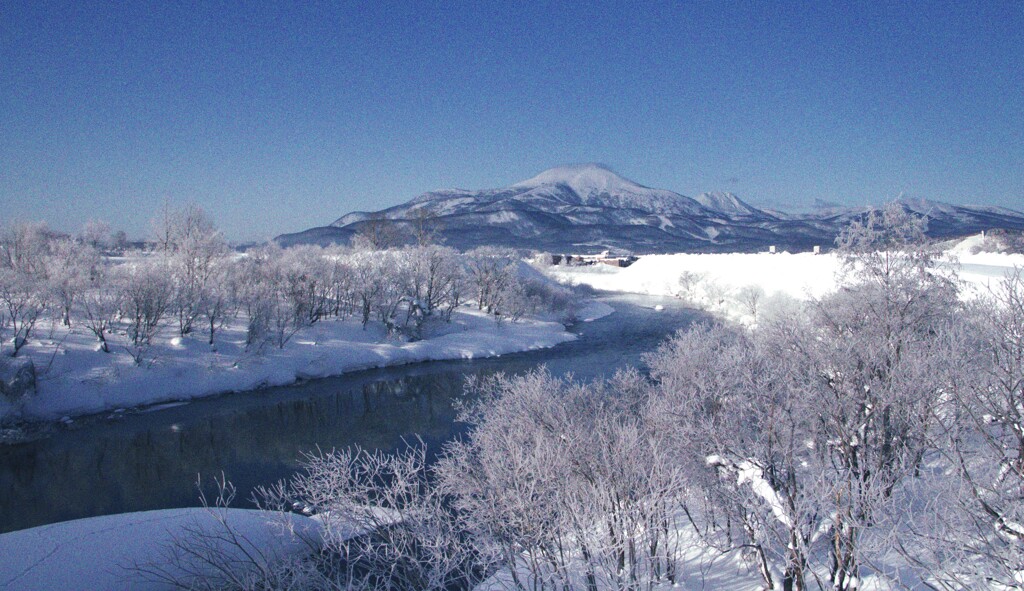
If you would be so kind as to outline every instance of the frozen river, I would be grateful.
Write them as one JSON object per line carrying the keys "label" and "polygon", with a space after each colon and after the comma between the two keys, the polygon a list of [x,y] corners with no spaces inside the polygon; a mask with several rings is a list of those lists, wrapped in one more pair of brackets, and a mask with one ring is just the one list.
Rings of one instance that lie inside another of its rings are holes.
{"label": "frozen river", "polygon": [[544,364],[556,375],[571,372],[580,381],[613,374],[616,369],[641,363],[641,356],[675,332],[702,317],[698,312],[682,307],[677,299],[650,296],[610,296],[604,300],[617,311],[612,315],[572,328],[580,339],[550,349],[475,361],[435,362],[367,371],[290,386],[200,400],[171,408],[82,419],[68,428],[57,427],[35,440],[0,447],[0,532],[90,516],[197,505],[199,477],[209,493],[214,479],[223,473],[240,490],[236,505],[247,506],[249,493],[255,486],[272,483],[295,472],[304,453],[354,445],[377,449],[394,449],[405,439],[420,437],[434,450],[466,428],[455,420],[453,402],[461,393],[467,375],[524,372]]}

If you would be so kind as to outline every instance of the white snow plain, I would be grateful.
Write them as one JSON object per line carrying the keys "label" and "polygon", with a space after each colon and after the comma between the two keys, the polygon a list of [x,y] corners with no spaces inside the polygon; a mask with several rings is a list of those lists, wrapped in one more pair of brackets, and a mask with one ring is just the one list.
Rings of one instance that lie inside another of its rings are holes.
{"label": "white snow plain", "polygon": [[[583,284],[605,291],[682,297],[707,310],[745,324],[757,323],[743,297],[744,290],[761,290],[759,306],[770,307],[786,299],[806,300],[821,297],[837,289],[840,284],[841,260],[833,253],[820,254],[779,252],[775,253],[679,254],[643,256],[629,267],[622,268],[599,264],[588,266],[552,266],[547,269],[548,274],[562,283]],[[965,297],[984,293],[1017,267],[1024,267],[1024,255],[993,252],[976,252],[981,237],[972,237],[962,241],[950,244],[939,259],[938,266],[941,272],[955,273],[963,285]],[[683,275],[689,275],[692,284],[688,287],[679,281]]]}

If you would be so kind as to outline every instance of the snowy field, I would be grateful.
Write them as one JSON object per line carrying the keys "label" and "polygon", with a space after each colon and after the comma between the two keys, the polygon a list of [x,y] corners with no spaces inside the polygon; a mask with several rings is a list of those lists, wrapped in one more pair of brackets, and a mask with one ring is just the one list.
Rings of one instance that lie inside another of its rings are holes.
{"label": "snowy field", "polygon": [[[764,309],[783,304],[789,299],[804,300],[822,297],[839,286],[841,266],[836,254],[782,253],[676,254],[642,256],[630,267],[622,268],[599,264],[588,266],[552,266],[546,269],[549,275],[563,283],[588,285],[598,290],[681,297],[700,307],[746,324],[754,324],[756,313],[751,314],[751,297],[757,300],[753,307]],[[1016,267],[1024,267],[1024,255],[989,252],[973,253],[980,237],[972,237],[946,248],[938,268],[955,274],[963,284],[965,296],[986,292]]]}
{"label": "snowy field", "polygon": [[[408,343],[389,336],[380,323],[370,323],[364,331],[358,320],[324,320],[301,330],[280,349],[270,342],[256,351],[246,351],[244,327],[240,322],[226,327],[219,333],[215,352],[200,337],[186,338],[165,336],[157,338],[140,366],[125,351],[97,352],[95,339],[81,331],[53,328],[49,334],[42,330],[20,355],[30,355],[39,373],[37,392],[17,408],[0,398],[0,418],[20,415],[27,420],[52,420],[105,411],[290,384],[298,380],[334,376],[353,371],[427,361],[492,357],[514,352],[547,348],[575,338],[561,323],[531,318],[497,324],[493,317],[476,311],[474,306],[463,306],[448,324],[440,321],[430,324],[423,340]],[[593,301],[579,313],[579,320],[590,320],[612,312],[609,306]]]}

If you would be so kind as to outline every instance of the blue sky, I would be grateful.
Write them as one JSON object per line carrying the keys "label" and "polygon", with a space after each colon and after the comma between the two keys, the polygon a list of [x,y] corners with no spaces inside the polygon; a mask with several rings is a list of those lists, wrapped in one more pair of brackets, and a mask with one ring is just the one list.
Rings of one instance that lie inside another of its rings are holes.
{"label": "blue sky", "polygon": [[258,239],[327,223],[348,211],[385,208],[439,187],[489,188],[509,185],[558,164],[597,161],[642,184],[689,194],[726,189],[755,204],[798,210],[816,199],[849,204],[880,203],[900,196],[1024,208],[1024,2],[605,2],[594,3],[492,2],[307,3],[244,2],[62,3],[0,1],[0,206],[7,219],[41,219],[61,230],[76,230],[86,218],[104,219],[141,237],[163,202],[201,204],[232,240]]}

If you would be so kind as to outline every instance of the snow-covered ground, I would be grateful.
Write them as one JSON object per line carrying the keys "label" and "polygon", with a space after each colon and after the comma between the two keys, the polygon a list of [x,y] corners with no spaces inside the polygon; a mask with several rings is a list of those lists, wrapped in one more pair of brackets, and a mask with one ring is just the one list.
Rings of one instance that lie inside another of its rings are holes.
{"label": "snow-covered ground", "polygon": [[[0,589],[17,589],[23,591],[105,590],[162,591],[176,588],[162,576],[175,576],[181,583],[189,580],[186,572],[169,564],[168,556],[173,553],[175,543],[189,539],[198,532],[205,533],[202,549],[217,549],[245,564],[244,550],[264,565],[310,552],[321,536],[321,521],[296,514],[268,513],[254,510],[189,508],[152,511],[90,518],[48,525],[0,535]],[[751,591],[760,588],[756,569],[737,552],[724,555],[707,548],[690,533],[678,542],[687,549],[680,564],[677,588]],[[507,571],[502,571],[478,586],[478,591],[494,591],[512,588]],[[209,567],[194,559],[184,563],[192,570],[211,572]],[[240,541],[240,547],[225,541],[229,532]],[[164,572],[155,575],[151,571],[155,566]],[[673,586],[667,583],[655,589],[668,589]]]}
{"label": "snow-covered ground", "polygon": [[685,272],[699,275],[698,286],[716,284],[731,291],[749,285],[759,285],[768,293],[780,292],[795,297],[820,296],[834,288],[834,272],[838,267],[836,259],[832,255],[792,254],[754,254],[731,253],[727,254],[676,254],[643,256],[629,267],[621,268],[606,265],[578,266],[551,266],[548,272],[561,281],[589,285],[599,290],[673,296],[683,291],[678,278]]}
{"label": "snow-covered ground", "polygon": [[[680,561],[676,564],[677,572],[675,583],[665,580],[650,587],[651,591],[666,591],[677,589],[692,591],[761,591],[764,587],[753,560],[737,551],[723,553],[709,547],[688,529],[683,527],[678,539],[674,541],[682,550]],[[510,591],[517,588],[508,568],[499,571],[475,587],[473,591]],[[582,589],[586,584],[582,572],[574,572],[575,588]],[[519,572],[520,581],[532,582],[528,569],[521,568]]]}
{"label": "snow-covered ground", "polygon": [[[357,320],[324,320],[298,332],[282,349],[269,342],[258,351],[246,351],[244,327],[239,321],[217,333],[216,351],[211,351],[202,334],[192,338],[171,338],[173,330],[167,327],[155,341],[141,365],[136,365],[129,354],[112,342],[112,353],[97,352],[95,339],[83,329],[41,329],[20,354],[31,357],[39,373],[37,393],[25,400],[19,409],[0,399],[0,419],[19,413],[23,419],[50,420],[108,410],[196,398],[220,393],[253,390],[263,387],[290,384],[297,380],[331,376],[357,370],[435,360],[480,358],[549,347],[576,338],[557,322],[527,318],[498,325],[492,318],[467,305],[454,314],[450,323],[437,321],[429,324],[422,340],[407,343],[387,335],[382,325],[371,323],[365,331]],[[583,308],[581,321],[608,314],[607,306],[597,302]]]}
{"label": "snow-covered ground", "polygon": [[[291,514],[266,513],[257,510],[192,508],[161,510],[90,518],[43,526],[0,535],[0,588],[23,591],[104,590],[162,591],[176,588],[170,583],[144,571],[155,566],[166,570],[166,574],[186,580],[184,571],[173,569],[166,558],[175,541],[188,539],[195,532],[207,532],[206,541],[227,554],[240,554],[242,549],[268,564],[291,555],[310,551],[307,541],[319,539],[319,522],[312,518]],[[230,531],[241,542],[240,546],[227,543],[223,538]],[[200,563],[190,562],[186,566],[208,572]]]}
{"label": "snow-covered ground", "polygon": [[[161,577],[169,575],[186,582],[188,573],[170,564],[168,557],[174,550],[174,544],[191,538],[198,532],[204,532],[203,549],[208,544],[244,562],[243,549],[264,564],[309,552],[320,538],[320,521],[295,514],[268,513],[254,510],[189,508],[152,511],[97,517],[53,524],[0,535],[0,589],[18,589],[23,591],[106,590],[161,591],[176,588]],[[686,589],[713,589],[752,591],[760,587],[756,569],[737,553],[723,555],[707,548],[690,534],[678,542],[688,548],[679,567],[680,580],[676,586]],[[508,572],[500,572],[477,587],[478,591],[511,589]],[[190,559],[189,569],[210,572],[209,566]],[[226,541],[228,531],[240,541],[241,548]],[[164,571],[156,576],[151,571],[155,566]],[[667,583],[657,589],[672,587]]]}
{"label": "snow-covered ground", "polygon": [[[839,281],[840,261],[835,254],[781,253],[680,254],[643,256],[629,267],[621,268],[601,264],[589,266],[553,266],[546,269],[549,275],[563,283],[584,284],[607,291],[683,297],[700,306],[738,321],[749,323],[753,321],[747,294],[759,289],[761,293],[758,305],[763,309],[788,298],[803,300],[820,297],[836,289]],[[1024,267],[1024,255],[975,251],[978,238],[972,237],[954,245],[946,251],[939,264],[940,269],[954,271],[962,282],[965,296],[983,292],[1017,267]]]}

